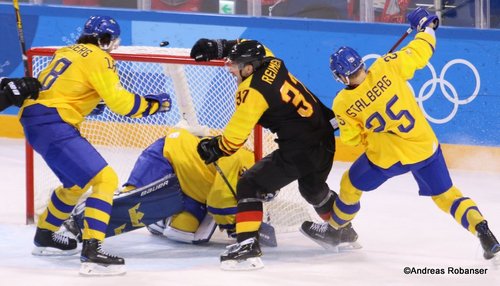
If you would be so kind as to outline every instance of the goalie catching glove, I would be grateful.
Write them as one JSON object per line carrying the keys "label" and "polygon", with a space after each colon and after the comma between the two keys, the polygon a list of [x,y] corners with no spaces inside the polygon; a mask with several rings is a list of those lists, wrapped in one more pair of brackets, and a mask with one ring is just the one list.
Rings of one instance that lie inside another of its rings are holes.
{"label": "goalie catching glove", "polygon": [[16,79],[6,78],[2,78],[0,82],[0,89],[4,91],[9,101],[14,105],[18,107],[22,106],[23,103],[26,98],[37,99],[38,97],[41,86],[40,82],[36,78],[28,77]]}
{"label": "goalie catching glove", "polygon": [[217,137],[208,138],[204,138],[199,142],[197,147],[197,151],[201,158],[207,165],[216,161],[220,158],[227,155],[220,149],[219,144],[220,139],[221,141],[221,136],[215,136]]}
{"label": "goalie catching glove", "polygon": [[214,39],[208,39],[202,38],[197,41],[193,46],[190,53],[190,57],[198,61],[209,61],[215,59],[222,59],[226,57],[229,53],[231,49],[237,42],[236,40]]}
{"label": "goalie catching glove", "polygon": [[145,95],[144,98],[149,101],[154,101],[158,103],[159,105],[157,112],[167,112],[171,110],[171,106],[172,102],[169,94],[165,93],[162,93],[154,95],[152,94],[148,95]]}
{"label": "goalie catching glove", "polygon": [[438,28],[439,24],[439,18],[435,15],[431,15],[428,11],[421,7],[418,7],[418,8],[411,12],[407,15],[408,22],[409,22],[412,29],[416,29],[419,32],[421,32],[432,23],[434,23],[433,29],[435,30]]}

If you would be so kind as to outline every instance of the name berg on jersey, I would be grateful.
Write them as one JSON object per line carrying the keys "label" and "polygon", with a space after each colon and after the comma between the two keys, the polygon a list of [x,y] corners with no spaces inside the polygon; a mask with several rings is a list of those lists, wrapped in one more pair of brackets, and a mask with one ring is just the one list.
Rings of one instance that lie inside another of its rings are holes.
{"label": "name berg on jersey", "polygon": [[262,80],[263,81],[271,85],[275,79],[280,68],[282,63],[280,60],[274,59],[270,61],[268,66],[264,72],[264,73],[261,78]]}
{"label": "name berg on jersey", "polygon": [[83,57],[87,57],[91,52],[92,54],[92,50],[89,49],[83,45],[79,44],[78,44],[70,47],[70,49],[76,52],[82,56]]}
{"label": "name berg on jersey", "polygon": [[373,87],[368,90],[364,96],[355,101],[355,103],[349,107],[346,111],[347,114],[353,117],[356,117],[358,112],[360,112],[367,107],[384,93],[384,92],[392,83],[385,74]]}

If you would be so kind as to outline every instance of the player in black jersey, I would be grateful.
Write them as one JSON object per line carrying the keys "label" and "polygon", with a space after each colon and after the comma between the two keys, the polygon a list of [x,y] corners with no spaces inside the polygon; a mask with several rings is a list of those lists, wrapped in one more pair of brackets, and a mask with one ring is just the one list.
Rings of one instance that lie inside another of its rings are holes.
{"label": "player in black jersey", "polygon": [[[236,41],[199,39],[191,49],[191,57],[198,61],[226,58],[228,70],[238,79],[238,89],[235,97],[236,110],[221,136],[201,140],[198,146],[198,152],[207,165],[216,161],[221,157],[233,154],[244,144],[255,125],[258,124],[276,134],[279,148],[259,161],[243,175],[237,186],[238,202],[236,220],[237,243],[221,255],[221,267],[226,270],[253,269],[262,268],[261,252],[257,238],[263,215],[262,202],[273,198],[279,189],[298,179],[300,194],[312,205],[320,216],[327,219],[332,208],[336,193],[330,190],[326,182],[332,166],[335,149],[334,128],[334,113],[320,102],[318,98],[288,71],[283,60],[277,58],[259,42],[254,40]],[[348,235],[338,235],[340,244],[340,237],[349,237],[350,242],[355,242],[357,236],[352,228],[347,228]]]}

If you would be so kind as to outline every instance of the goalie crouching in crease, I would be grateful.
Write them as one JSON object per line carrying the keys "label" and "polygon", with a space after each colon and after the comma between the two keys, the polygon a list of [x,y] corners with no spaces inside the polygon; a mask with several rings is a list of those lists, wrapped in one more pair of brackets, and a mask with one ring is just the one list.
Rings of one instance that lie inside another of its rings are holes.
{"label": "goalie crouching in crease", "polygon": [[79,132],[79,126],[102,100],[114,113],[135,118],[145,117],[156,113],[169,111],[171,102],[169,95],[165,93],[139,96],[130,92],[122,87],[113,58],[108,54],[120,44],[120,27],[115,20],[107,16],[93,16],[88,19],[76,44],[61,48],[56,51],[52,60],[40,73],[38,77],[42,87],[36,100],[29,98],[25,100],[19,112],[19,117],[27,140],[34,150],[38,152],[63,185],[52,193],[47,207],[38,219],[33,251],[33,255],[71,255],[79,252],[76,241],[57,233],[64,221],[68,218],[79,199],[89,188],[92,192],[86,201],[85,218],[85,227],[83,231],[83,244],[80,258],[81,264],[80,271],[81,275],[117,275],[126,273],[124,259],[105,252],[102,248],[112,204],[113,194],[118,186],[118,176],[101,155]]}
{"label": "goalie crouching in crease", "polygon": [[[146,226],[151,233],[165,236],[169,239],[181,242],[198,244],[209,241],[217,225],[222,230],[226,230],[229,237],[234,237],[235,230],[236,199],[223,179],[213,165],[206,165],[197,154],[196,149],[200,139],[184,129],[174,128],[169,131],[165,137],[159,139],[144,150],[137,160],[131,173],[121,192],[115,195],[106,237],[117,235]],[[242,148],[234,157],[220,159],[219,166],[234,190],[239,177],[254,164],[254,153]],[[75,208],[74,215],[64,223],[65,227],[78,237],[82,234],[80,230],[83,225],[83,212],[84,202]],[[275,246],[276,242],[273,230],[269,225],[261,229],[265,242],[269,246]]]}

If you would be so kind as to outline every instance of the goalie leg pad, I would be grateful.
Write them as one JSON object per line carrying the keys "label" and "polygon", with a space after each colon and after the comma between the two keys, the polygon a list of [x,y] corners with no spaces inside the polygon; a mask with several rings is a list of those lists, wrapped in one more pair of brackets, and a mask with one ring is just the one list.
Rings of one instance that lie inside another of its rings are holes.
{"label": "goalie leg pad", "polygon": [[156,235],[163,235],[163,233],[166,227],[165,221],[163,220],[161,220],[157,222],[146,226],[146,227],[151,234]]}
{"label": "goalie leg pad", "polygon": [[211,215],[206,215],[204,219],[202,220],[198,229],[194,234],[193,244],[197,244],[204,243],[208,242],[213,234],[217,226],[214,220]]}
{"label": "goalie leg pad", "polygon": [[167,237],[169,239],[177,242],[186,243],[193,243],[194,239],[194,233],[179,230],[174,228],[170,226],[167,226],[163,232],[163,235]]}
{"label": "goalie leg pad", "polygon": [[167,223],[167,227],[164,229],[163,234],[168,238],[175,241],[185,243],[200,244],[205,243],[209,241],[216,228],[215,222],[210,215],[206,215],[200,224],[198,228],[195,233],[183,231],[170,226],[170,223]]}
{"label": "goalie leg pad", "polygon": [[137,229],[169,217],[183,210],[183,201],[182,194],[178,180],[175,174],[170,174],[159,180],[150,184],[127,193],[116,196],[113,202],[113,207],[106,235],[108,237]]}
{"label": "goalie leg pad", "polygon": [[[173,174],[170,174],[161,179],[145,186],[126,193],[116,195],[113,200],[113,206],[109,222],[106,233],[106,237],[108,237],[127,232],[152,224],[165,219],[183,210],[183,197],[177,177]],[[79,226],[83,229],[83,211],[74,215],[75,220]],[[84,207],[79,205],[77,209],[81,210]]]}

